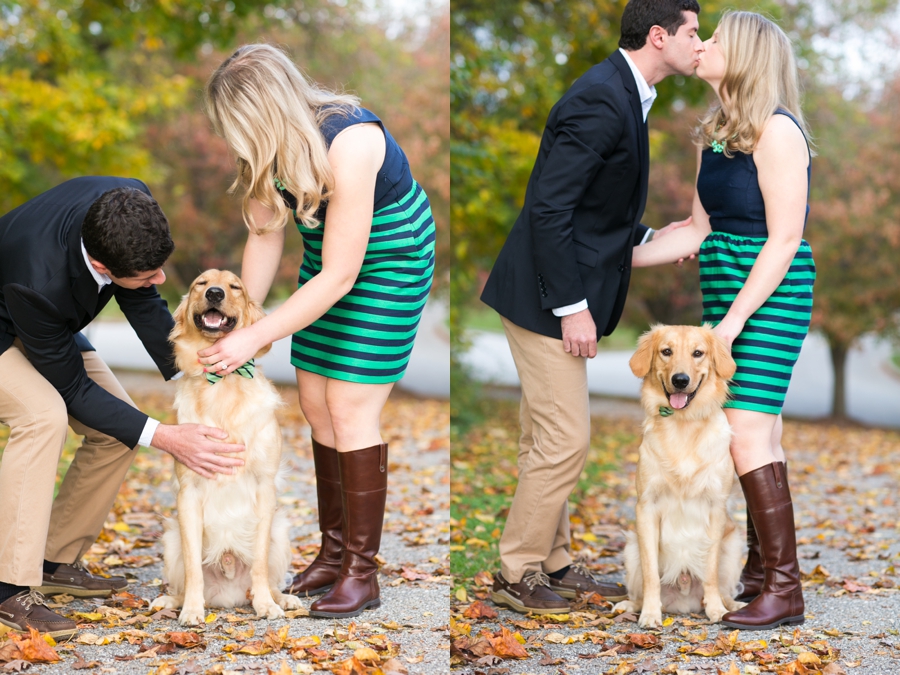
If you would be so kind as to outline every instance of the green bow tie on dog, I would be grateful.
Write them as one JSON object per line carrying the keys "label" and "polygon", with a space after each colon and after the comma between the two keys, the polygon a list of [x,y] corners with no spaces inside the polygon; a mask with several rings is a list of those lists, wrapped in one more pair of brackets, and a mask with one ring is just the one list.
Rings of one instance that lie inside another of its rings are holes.
{"label": "green bow tie on dog", "polygon": [[[255,370],[254,359],[251,359],[233,372],[240,375],[245,378],[250,379],[254,377]],[[205,372],[206,378],[210,384],[214,384],[222,380],[224,376],[214,372]]]}

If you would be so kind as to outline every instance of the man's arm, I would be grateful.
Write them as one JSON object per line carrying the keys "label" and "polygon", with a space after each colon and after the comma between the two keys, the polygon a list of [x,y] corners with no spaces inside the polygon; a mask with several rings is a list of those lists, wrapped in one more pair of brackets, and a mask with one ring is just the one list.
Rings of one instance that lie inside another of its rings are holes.
{"label": "man's arm", "polygon": [[117,303],[162,375],[169,381],[178,372],[174,364],[172,346],[168,339],[169,334],[174,326],[174,322],[165,301],[160,296],[155,286],[145,288],[131,289],[117,287],[114,294]]}
{"label": "man's arm", "polygon": [[[114,437],[129,448],[136,448],[147,424],[148,416],[105,390],[87,376],[81,354],[71,331],[55,306],[44,296],[24,286],[9,284],[3,288],[8,310],[18,337],[22,342],[31,363],[40,374],[58,390],[70,415],[87,426]],[[230,473],[233,467],[243,465],[243,459],[229,455],[245,450],[243,445],[223,443],[212,439],[227,438],[225,431],[196,424],[166,425],[160,423],[152,433],[152,446],[169,453],[177,460],[199,474],[211,479],[215,473]]]}
{"label": "man's arm", "polygon": [[40,374],[58,390],[70,414],[85,425],[116,438],[128,447],[135,447],[147,420],[147,416],[105,390],[88,377],[74,335],[59,311],[47,298],[30,288],[15,284],[8,284],[3,290],[9,314],[17,335],[22,342],[31,363]]}

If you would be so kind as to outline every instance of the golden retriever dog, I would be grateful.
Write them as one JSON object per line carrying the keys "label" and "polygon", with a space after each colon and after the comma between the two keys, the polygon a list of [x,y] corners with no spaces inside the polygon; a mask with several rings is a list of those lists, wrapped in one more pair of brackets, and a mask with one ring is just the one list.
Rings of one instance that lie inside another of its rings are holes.
{"label": "golden retriever dog", "polygon": [[[164,536],[164,572],[170,593],[154,600],[153,608],[182,608],[178,621],[183,625],[203,624],[206,606],[227,608],[251,604],[257,615],[271,620],[284,617],[284,610],[300,607],[300,598],[280,593],[291,562],[289,522],[276,508],[276,479],[281,463],[282,435],[274,413],[283,401],[271,383],[253,365],[220,378],[207,376],[196,354],[232,330],[250,325],[264,316],[262,308],[250,299],[239,277],[228,271],[208,270],[195,279],[173,316],[176,324],[169,337],[174,345],[176,364],[184,374],[178,382],[175,403],[179,423],[196,423],[219,428],[228,433],[227,442],[245,445],[244,465],[235,469],[234,475],[220,474],[214,479],[206,479],[176,461],[175,468],[177,519],[168,519]],[[258,353],[257,358],[269,350],[269,346]]]}
{"label": "golden retriever dog", "polygon": [[734,481],[734,465],[729,451],[731,430],[721,405],[727,400],[729,380],[737,368],[726,344],[717,337],[709,326],[655,326],[640,338],[637,350],[629,362],[634,375],[643,379],[641,399],[645,414],[637,471],[636,533],[628,533],[624,555],[628,599],[617,604],[614,610],[640,612],[639,625],[644,628],[661,626],[662,612],[687,613],[704,611],[711,621],[718,622],[726,611],[733,611],[745,605],[732,599],[739,593],[743,541],[727,510],[727,500]]}

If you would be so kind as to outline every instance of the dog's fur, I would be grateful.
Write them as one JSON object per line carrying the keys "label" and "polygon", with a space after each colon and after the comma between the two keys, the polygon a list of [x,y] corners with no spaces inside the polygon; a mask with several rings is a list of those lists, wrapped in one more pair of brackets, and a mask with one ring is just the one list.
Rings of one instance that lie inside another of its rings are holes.
{"label": "dog's fur", "polygon": [[[628,533],[624,556],[629,599],[616,604],[615,610],[640,612],[639,625],[646,628],[661,625],[663,612],[678,613],[699,612],[703,606],[709,619],[717,623],[724,613],[744,606],[732,598],[740,592],[742,540],[725,506],[734,481],[734,467],[729,450],[731,431],[722,407],[728,397],[728,382],[737,368],[726,344],[707,326],[656,326],[640,338],[637,350],[629,363],[634,374],[644,379],[640,398],[645,412],[637,473],[636,533]],[[671,407],[673,395],[681,406],[687,396],[686,405],[665,418],[660,413],[660,406]],[[673,376],[682,384],[676,387]]]}
{"label": "dog's fur", "polygon": [[[174,343],[176,364],[184,374],[178,382],[175,404],[179,423],[198,423],[228,431],[227,442],[245,444],[244,465],[235,469],[235,475],[220,474],[208,480],[176,461],[177,519],[168,519],[164,536],[164,571],[170,593],[154,600],[154,608],[182,608],[178,621],[185,626],[204,623],[204,606],[229,608],[251,603],[258,616],[273,619],[284,617],[284,610],[300,607],[300,599],[280,592],[291,562],[288,519],[276,509],[276,479],[281,461],[282,435],[274,413],[283,400],[258,368],[252,380],[233,372],[214,384],[209,383],[196,354],[233,329],[250,325],[264,316],[262,308],[250,299],[239,277],[228,271],[208,270],[195,279],[173,316],[176,324],[169,338]],[[225,297],[217,298],[213,288],[220,289]],[[268,346],[256,354],[256,358],[268,351]]]}

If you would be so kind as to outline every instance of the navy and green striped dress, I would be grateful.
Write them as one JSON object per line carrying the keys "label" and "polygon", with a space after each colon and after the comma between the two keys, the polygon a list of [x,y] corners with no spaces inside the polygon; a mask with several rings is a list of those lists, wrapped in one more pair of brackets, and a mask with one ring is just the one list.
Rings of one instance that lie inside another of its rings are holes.
{"label": "navy and green striped dress", "polygon": [[[340,131],[352,125],[371,122],[381,125],[386,141],[385,160],[377,176],[373,218],[369,240],[359,275],[352,289],[319,319],[292,337],[291,362],[296,368],[340,380],[370,384],[392,383],[402,378],[408,363],[420,318],[430,291],[434,269],[435,226],[426,194],[413,179],[404,153],[375,115],[364,109],[357,109],[348,115],[338,114],[328,117],[321,129],[328,146]],[[316,215],[319,225],[313,229],[297,223],[304,245],[304,253],[297,286],[302,286],[322,270],[322,245],[327,204]],[[290,207],[296,207],[296,200],[289,193],[282,191]]]}
{"label": "navy and green striped dress", "polygon": [[[765,207],[752,154],[736,153],[731,159],[708,148],[703,151],[697,186],[700,200],[709,216],[712,231],[703,242],[699,255],[701,288],[703,296],[703,321],[716,325],[722,320],[745,282],[756,259],[767,239]],[[749,319],[731,347],[738,368],[731,384],[731,398],[725,407],[775,414],[781,413],[793,369],[810,325],[816,269],[809,244],[803,239],[785,277],[770,297]],[[796,121],[788,112],[779,109],[776,114],[784,114]]]}

